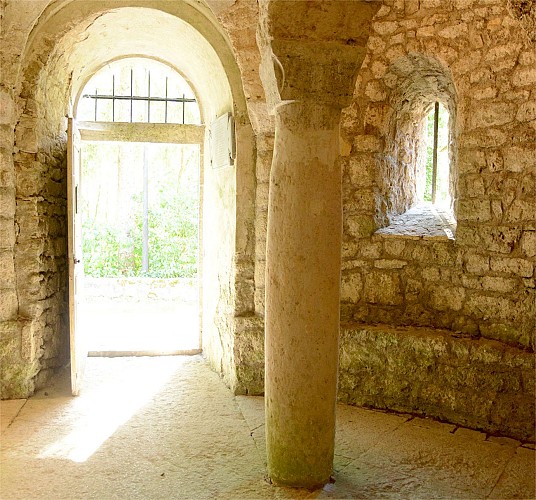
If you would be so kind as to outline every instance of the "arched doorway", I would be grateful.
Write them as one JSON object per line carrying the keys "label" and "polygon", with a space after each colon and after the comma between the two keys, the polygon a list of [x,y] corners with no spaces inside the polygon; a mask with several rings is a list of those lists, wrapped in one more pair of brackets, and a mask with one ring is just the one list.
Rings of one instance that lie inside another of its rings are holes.
{"label": "arched doorway", "polygon": [[83,320],[77,329],[78,336],[87,331],[87,348],[91,356],[113,356],[191,354],[201,352],[199,313],[198,265],[200,247],[200,164],[203,148],[204,128],[195,94],[178,71],[153,59],[128,57],[109,63],[92,76],[79,94],[75,119],[81,136],[80,183],[74,197],[81,222],[82,254],[76,256],[83,271],[81,298],[75,297],[73,302],[81,304],[79,312]]}
{"label": "arched doorway", "polygon": [[[46,172],[54,162],[54,177],[61,186],[57,194],[45,199],[47,211],[37,204],[38,216],[59,221],[47,226],[57,231],[58,249],[66,240],[66,174],[64,160],[66,148],[66,116],[73,116],[80,89],[98,69],[109,62],[128,55],[156,59],[181,70],[189,83],[196,91],[206,126],[202,144],[208,152],[213,123],[222,116],[233,116],[236,124],[236,159],[226,165],[212,165],[210,155],[203,155],[200,179],[203,195],[201,202],[203,246],[199,260],[201,279],[203,348],[207,358],[223,375],[230,386],[236,383],[233,348],[236,288],[240,273],[248,271],[247,265],[237,268],[236,261],[253,260],[254,236],[247,228],[247,219],[253,213],[254,181],[253,137],[246,110],[239,72],[228,42],[211,11],[202,3],[154,1],[147,9],[147,2],[119,0],[114,2],[67,2],[47,8],[34,29],[24,55],[21,84],[27,101],[17,128],[20,136],[30,128],[34,133],[35,143],[29,148],[20,139],[15,146],[25,150],[32,149],[33,158],[28,158],[28,167]],[[53,257],[56,288],[47,296],[60,317],[67,317],[65,293],[67,254],[60,248]],[[43,344],[49,360],[59,355],[66,343],[66,320]],[[31,270],[20,261],[23,255],[42,252],[35,244],[20,239],[19,267]],[[35,295],[21,293],[21,307],[31,309],[36,301]],[[37,185],[23,194],[26,199],[43,197],[41,187]],[[35,349],[32,361],[40,371],[42,353]],[[28,321],[38,328],[40,319],[29,314]],[[33,339],[42,336],[35,328],[27,332]],[[237,183],[241,194],[237,197]]]}

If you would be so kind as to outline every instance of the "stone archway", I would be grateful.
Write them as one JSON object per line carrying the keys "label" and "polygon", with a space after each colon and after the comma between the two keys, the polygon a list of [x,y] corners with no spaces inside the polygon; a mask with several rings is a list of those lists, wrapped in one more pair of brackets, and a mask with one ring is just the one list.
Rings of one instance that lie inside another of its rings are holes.
{"label": "stone archway", "polygon": [[181,69],[198,93],[207,125],[224,112],[233,112],[236,125],[237,158],[234,167],[216,170],[204,167],[204,185],[203,216],[206,238],[202,262],[204,315],[203,334],[205,354],[234,390],[237,385],[233,348],[236,316],[253,310],[253,290],[238,285],[247,279],[253,264],[253,236],[248,219],[253,212],[254,179],[253,135],[247,112],[239,71],[226,36],[207,5],[187,1],[174,3],[163,1],[117,0],[110,2],[64,2],[47,7],[33,29],[25,49],[15,93],[20,92],[17,109],[13,109],[13,122],[16,126],[14,163],[16,208],[13,214],[18,233],[13,242],[14,265],[16,274],[10,335],[13,347],[6,355],[11,367],[3,391],[2,397],[24,397],[43,385],[51,372],[66,361],[67,336],[66,301],[65,144],[66,116],[71,115],[78,90],[91,74],[108,61],[126,55],[155,57]]}

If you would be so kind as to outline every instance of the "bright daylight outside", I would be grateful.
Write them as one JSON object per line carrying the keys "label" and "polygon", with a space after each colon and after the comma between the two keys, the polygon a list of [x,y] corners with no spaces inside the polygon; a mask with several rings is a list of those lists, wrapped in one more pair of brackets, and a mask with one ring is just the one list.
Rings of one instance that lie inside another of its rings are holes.
{"label": "bright daylight outside", "polygon": [[[451,198],[449,191],[449,168],[450,170],[448,143],[449,141],[449,114],[445,107],[440,103],[438,103],[437,110],[437,135],[434,135],[435,107],[432,108],[426,118],[425,130],[426,134],[426,172],[425,187],[423,201],[427,202],[431,202],[435,205],[445,210],[450,210]],[[437,160],[434,175],[434,149],[435,151]]]}
{"label": "bright daylight outside", "polygon": [[[132,142],[126,137],[124,142],[104,141],[83,141],[82,146],[81,181],[79,199],[83,231],[84,287],[81,305],[88,322],[88,346],[90,353],[136,352],[173,353],[199,349],[198,285],[197,280],[199,244],[199,181],[200,145]],[[200,124],[199,110],[193,94],[184,80],[170,68],[154,61],[136,58],[118,61],[104,68],[91,79],[82,93],[77,117],[79,121]]]}

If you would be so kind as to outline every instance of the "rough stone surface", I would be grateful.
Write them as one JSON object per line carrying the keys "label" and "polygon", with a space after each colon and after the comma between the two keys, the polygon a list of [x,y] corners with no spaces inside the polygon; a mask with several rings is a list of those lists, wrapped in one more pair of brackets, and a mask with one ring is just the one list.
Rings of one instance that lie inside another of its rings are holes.
{"label": "rough stone surface", "polygon": [[83,392],[76,398],[69,397],[69,376],[55,378],[55,383],[28,400],[1,401],[2,438],[0,477],[3,499],[25,499],[113,498],[122,499],[164,498],[228,499],[385,498],[535,498],[534,471],[535,450],[527,443],[489,436],[484,433],[409,415],[336,405],[337,430],[335,448],[334,481],[315,491],[278,487],[266,481],[265,420],[263,398],[232,395],[219,378],[199,357],[186,359],[167,358],[90,358]]}
{"label": "rough stone surface", "polygon": [[[491,338],[533,350],[535,341],[534,270],[532,237],[536,214],[534,124],[530,118],[536,93],[533,75],[535,48],[517,19],[534,19],[536,6],[517,2],[488,2],[475,0],[468,2],[403,2],[405,9],[396,8],[397,2],[387,1],[373,23],[374,35],[369,39],[365,61],[356,86],[353,103],[342,113],[341,138],[352,147],[343,153],[343,198],[345,214],[343,249],[343,283],[347,283],[346,272],[358,284],[393,256],[387,248],[387,237],[405,241],[404,250],[395,256],[407,264],[389,271],[400,286],[400,296],[394,303],[392,285],[362,294],[346,290],[341,303],[342,319],[367,323],[385,322],[395,325],[431,326]],[[415,188],[421,153],[420,132],[427,108],[438,99],[449,111],[452,212],[446,235],[434,217],[426,220],[416,208],[408,210],[415,203]],[[377,242],[382,245],[381,253],[372,255],[368,249]],[[375,197],[363,205],[355,200],[368,200],[371,190]]]}
{"label": "rough stone surface", "polygon": [[370,31],[370,21],[380,4],[371,2],[292,2],[272,0],[260,2],[258,41],[262,55],[261,76],[269,104],[275,111],[275,140],[269,187],[266,252],[265,358],[266,430],[268,475],[275,484],[313,488],[327,483],[332,472],[335,434],[334,410],[336,401],[340,280],[340,255],[342,223],[339,147],[339,124],[341,108],[349,102],[355,76],[363,60],[364,46]]}
{"label": "rough stone surface", "polygon": [[[342,324],[339,351],[339,385],[338,400],[344,403],[414,413],[518,439],[534,439],[535,420],[533,400],[536,396],[534,353],[498,341],[464,335],[447,330],[376,325]],[[247,366],[247,380],[252,380],[251,386],[257,389],[264,387],[261,370],[252,377],[252,372],[256,367]],[[438,287],[435,294],[457,302],[463,292]],[[262,333],[252,330],[247,344],[259,347],[264,342]],[[499,338],[511,335],[510,331],[496,324],[489,334]]]}
{"label": "rough stone surface", "polygon": [[[536,208],[534,134],[534,121],[529,117],[535,101],[535,86],[531,79],[536,53],[517,19],[533,18],[536,8],[481,2],[404,2],[404,9],[394,8],[397,2],[385,1],[373,24],[374,32],[368,42],[364,65],[359,75],[352,104],[344,110],[341,126],[341,152],[344,214],[342,319],[367,323],[386,321],[402,325],[430,326],[486,336],[519,346],[534,348],[536,315],[533,301],[534,215]],[[435,100],[443,101],[450,113],[451,188],[454,202],[446,223],[436,216],[425,218],[408,210],[415,198],[415,170],[420,158],[419,128],[428,105]],[[400,280],[401,292],[395,307],[391,293],[386,289],[385,302],[376,298],[383,290],[360,293],[366,275],[392,257],[386,250],[387,236],[408,242],[402,259],[408,264],[391,270],[393,281]],[[257,267],[263,268],[264,243],[263,220],[259,216],[257,236]],[[459,297],[444,303],[430,291],[441,287],[454,291]],[[258,279],[257,312],[263,314],[263,278]],[[257,214],[266,214],[266,194],[257,199]],[[504,256],[506,261],[490,266],[490,261]],[[382,251],[374,253],[369,250],[379,243]],[[436,243],[421,236],[437,237]],[[355,283],[355,290],[349,290],[349,282]],[[411,243],[411,235],[422,239]]]}
{"label": "rough stone surface", "polygon": [[475,429],[509,436],[521,440],[534,440],[535,361],[533,354],[490,340],[476,340],[441,330],[396,328],[381,326],[362,327],[355,325],[344,325],[341,334],[339,385],[339,400],[348,404],[389,409],[432,417]]}
{"label": "rough stone surface", "polygon": [[[265,388],[267,399],[267,443],[269,476],[278,484],[307,487],[315,487],[328,481],[332,468],[334,439],[334,408],[336,400],[337,362],[337,336],[339,325],[340,241],[342,221],[340,183],[330,182],[330,178],[340,178],[340,166],[337,161],[338,143],[338,110],[305,101],[285,104],[277,109],[274,159],[270,180],[270,201],[268,207],[265,340],[266,367]],[[318,184],[325,187],[321,193],[317,188]]]}
{"label": "rough stone surface", "polygon": [[[248,118],[241,78],[229,40],[211,9],[203,3],[186,1],[179,4],[165,1],[152,3],[150,11],[143,2],[105,1],[62,4],[57,10],[48,0],[9,0],[3,2],[0,101],[2,107],[0,193],[1,270],[7,270],[0,284],[2,295],[1,320],[16,321],[20,330],[9,329],[13,338],[7,339],[5,357],[7,365],[24,366],[24,370],[7,369],[2,397],[26,396],[46,380],[47,374],[67,361],[68,335],[66,292],[66,116],[75,113],[73,106],[79,88],[92,73],[109,60],[133,53],[160,58],[177,67],[190,57],[195,58],[182,70],[202,97],[204,117],[208,124],[226,111],[234,111],[236,123],[237,158],[235,167],[207,172],[200,181],[205,189],[203,227],[207,231],[205,239],[204,334],[205,352],[215,367],[221,370],[230,386],[236,385],[235,363],[233,359],[234,317],[252,313],[254,306],[254,252],[255,232],[253,224],[255,184],[254,165],[254,139]],[[234,38],[244,40],[256,51],[253,20],[242,36],[234,32]],[[260,81],[244,74],[244,80],[252,83],[247,97],[262,98]],[[249,2],[242,2],[240,18],[255,18]],[[227,4],[217,11],[222,21],[234,17]],[[129,29],[137,30],[138,36],[131,38]],[[115,42],[101,43],[110,36],[115,38]],[[126,45],[120,41],[129,38],[132,43]],[[179,40],[190,37],[187,44]]]}

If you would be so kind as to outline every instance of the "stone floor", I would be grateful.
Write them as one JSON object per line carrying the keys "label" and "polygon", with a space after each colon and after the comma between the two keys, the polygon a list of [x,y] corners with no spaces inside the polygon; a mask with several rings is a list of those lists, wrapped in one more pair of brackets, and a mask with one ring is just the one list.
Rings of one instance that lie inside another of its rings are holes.
{"label": "stone floor", "polygon": [[234,397],[200,356],[182,356],[128,358],[90,358],[82,394],[76,398],[69,397],[69,381],[65,371],[46,389],[27,400],[1,402],[1,469],[0,498],[5,499],[187,499],[218,498],[233,499],[266,498],[524,498],[535,498],[535,446],[424,419],[339,405],[337,411],[337,432],[334,482],[315,492],[274,487],[265,481],[263,398]]}
{"label": "stone floor", "polygon": [[129,303],[117,300],[108,303],[86,303],[79,306],[79,312],[83,320],[83,329],[87,335],[87,340],[86,344],[90,352],[102,355],[116,353],[170,353],[181,354],[199,350],[200,342],[198,305],[191,306],[183,304],[156,302]]}

